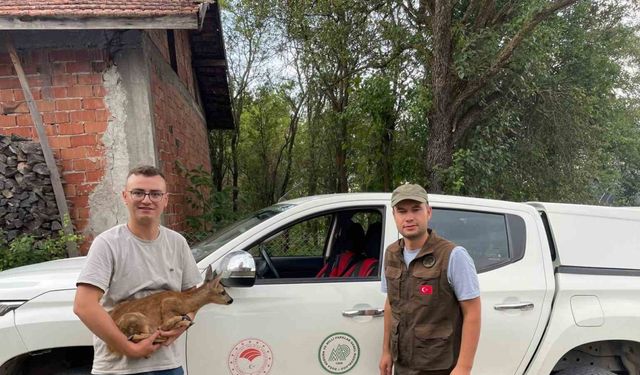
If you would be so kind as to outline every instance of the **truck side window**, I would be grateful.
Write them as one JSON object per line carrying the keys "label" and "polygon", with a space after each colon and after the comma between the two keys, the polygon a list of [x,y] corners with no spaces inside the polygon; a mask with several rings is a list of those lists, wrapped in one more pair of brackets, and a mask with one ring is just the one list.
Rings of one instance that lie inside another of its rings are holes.
{"label": "truck side window", "polygon": [[[297,224],[277,233],[259,244],[263,248],[273,257],[280,257],[284,256],[288,257],[309,256],[322,256],[331,220],[331,216],[320,216]],[[258,249],[254,247],[250,252],[253,256],[258,256]]]}
{"label": "truck side window", "polygon": [[[378,261],[381,253],[382,235],[382,210],[365,208],[329,212],[320,214],[286,225],[253,244],[246,250],[255,258],[258,283],[273,282],[279,282],[283,279],[289,279],[285,282],[294,282],[297,278],[301,282],[321,282],[339,277],[348,278],[379,278]],[[355,256],[340,263],[342,254],[352,251]],[[339,264],[345,270],[334,268]]]}
{"label": "truck side window", "polygon": [[474,261],[478,272],[487,271],[518,260],[522,257],[524,250],[524,242],[525,228],[521,218],[515,215],[459,210],[434,208],[430,226],[440,235],[466,248]]}
{"label": "truck side window", "polygon": [[313,276],[316,268],[320,267],[325,249],[332,219],[332,215],[322,215],[300,222],[278,231],[251,247],[248,251],[256,261],[258,278],[268,279],[279,278],[297,278]]}

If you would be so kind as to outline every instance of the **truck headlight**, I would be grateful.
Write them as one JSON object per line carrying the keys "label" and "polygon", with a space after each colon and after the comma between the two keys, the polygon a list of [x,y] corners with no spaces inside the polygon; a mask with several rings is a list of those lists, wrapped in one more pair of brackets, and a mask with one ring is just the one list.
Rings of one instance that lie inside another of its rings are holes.
{"label": "truck headlight", "polygon": [[0,301],[0,317],[3,316],[9,312],[14,310],[26,302],[27,301]]}

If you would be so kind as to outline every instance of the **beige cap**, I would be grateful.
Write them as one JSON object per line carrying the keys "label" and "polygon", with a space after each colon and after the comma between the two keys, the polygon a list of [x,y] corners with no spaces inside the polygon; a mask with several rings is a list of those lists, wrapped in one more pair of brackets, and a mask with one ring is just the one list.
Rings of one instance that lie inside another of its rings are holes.
{"label": "beige cap", "polygon": [[417,201],[423,203],[428,203],[428,195],[426,191],[422,186],[415,184],[405,184],[401,185],[394,190],[391,197],[391,205],[395,206],[399,203],[404,200],[412,200]]}

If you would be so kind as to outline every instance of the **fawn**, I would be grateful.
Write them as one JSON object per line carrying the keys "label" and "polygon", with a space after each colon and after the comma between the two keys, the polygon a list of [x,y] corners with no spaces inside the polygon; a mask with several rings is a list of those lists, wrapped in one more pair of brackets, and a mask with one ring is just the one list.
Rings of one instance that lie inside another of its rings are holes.
{"label": "fawn", "polygon": [[[204,304],[213,303],[228,305],[234,301],[226,292],[219,279],[209,266],[206,272],[204,283],[197,288],[182,292],[170,291],[163,291],[138,299],[122,301],[113,308],[109,314],[119,328],[131,341],[138,342],[148,337],[158,329],[166,331],[193,324],[187,313],[196,313]],[[159,336],[154,343],[163,342],[167,339]]]}

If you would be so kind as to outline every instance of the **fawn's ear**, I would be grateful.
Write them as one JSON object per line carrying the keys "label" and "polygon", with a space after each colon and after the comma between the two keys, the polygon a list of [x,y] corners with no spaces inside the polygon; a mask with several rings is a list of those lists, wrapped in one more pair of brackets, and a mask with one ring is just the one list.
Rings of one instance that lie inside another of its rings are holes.
{"label": "fawn's ear", "polygon": [[211,265],[209,265],[206,271],[205,278],[205,282],[211,281],[212,280],[216,278],[217,274],[217,272],[213,271]]}

